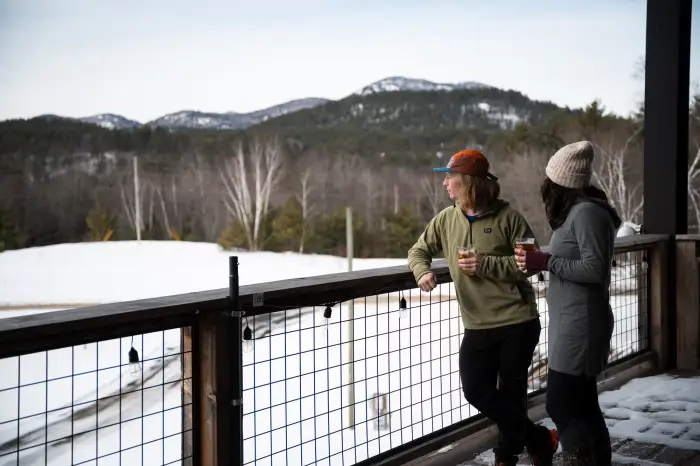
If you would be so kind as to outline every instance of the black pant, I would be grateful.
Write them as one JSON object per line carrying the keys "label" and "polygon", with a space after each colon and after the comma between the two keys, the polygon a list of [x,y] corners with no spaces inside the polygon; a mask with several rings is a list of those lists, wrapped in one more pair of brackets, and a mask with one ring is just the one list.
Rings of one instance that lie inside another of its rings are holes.
{"label": "black pant", "polygon": [[550,369],[548,375],[546,398],[546,407],[549,415],[557,428],[563,452],[580,452],[587,455],[596,454],[596,465],[609,465],[611,461],[611,449],[609,433],[598,400],[596,377],[578,376],[561,373]]}
{"label": "black pant", "polygon": [[[460,374],[465,398],[473,406],[498,425],[500,433],[498,445],[494,450],[498,461],[510,461],[512,457],[521,453],[531,437],[536,427],[527,415],[527,377],[534,350],[538,342],[541,329],[539,318],[524,323],[485,330],[466,330],[461,345],[459,359]],[[497,382],[500,377],[500,382],[497,389]]]}

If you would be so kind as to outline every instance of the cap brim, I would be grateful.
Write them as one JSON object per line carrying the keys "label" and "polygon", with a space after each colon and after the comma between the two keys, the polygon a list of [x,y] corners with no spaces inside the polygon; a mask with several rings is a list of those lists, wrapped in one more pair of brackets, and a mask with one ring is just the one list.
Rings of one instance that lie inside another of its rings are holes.
{"label": "cap brim", "polygon": [[433,171],[438,172],[454,172],[453,170],[447,167],[440,167],[438,168],[433,168]]}

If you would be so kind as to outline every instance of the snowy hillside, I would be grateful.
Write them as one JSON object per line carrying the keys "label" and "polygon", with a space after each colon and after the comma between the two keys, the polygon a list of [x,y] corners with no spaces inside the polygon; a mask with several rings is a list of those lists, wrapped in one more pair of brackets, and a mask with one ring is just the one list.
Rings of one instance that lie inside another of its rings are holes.
{"label": "snowy hillside", "polygon": [[165,115],[147,123],[148,125],[173,129],[181,129],[185,128],[194,129],[242,129],[279,116],[320,105],[326,102],[326,99],[316,98],[307,98],[292,101],[249,113],[238,113],[234,112],[222,113],[210,113],[187,110]]}
{"label": "snowy hillside", "polygon": [[120,115],[110,114],[101,114],[80,118],[83,122],[95,124],[104,128],[111,129],[126,129],[139,127],[142,125],[137,121],[128,119]]}
{"label": "snowy hillside", "polygon": [[437,83],[422,79],[410,78],[398,76],[394,76],[377,81],[366,86],[355,94],[365,95],[383,92],[408,91],[450,91],[460,89],[467,89],[488,88],[489,86],[478,82],[446,83]]}

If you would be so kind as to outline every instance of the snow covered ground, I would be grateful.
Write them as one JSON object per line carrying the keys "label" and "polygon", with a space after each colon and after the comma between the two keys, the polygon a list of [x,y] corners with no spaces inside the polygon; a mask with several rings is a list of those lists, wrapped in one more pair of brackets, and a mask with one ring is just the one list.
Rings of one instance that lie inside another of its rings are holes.
{"label": "snow covered ground", "polygon": [[[457,355],[463,329],[452,286],[447,283],[429,297],[415,289],[405,293],[410,310],[399,312],[399,293],[354,301],[354,320],[348,321],[349,302],[335,307],[328,331],[322,325],[323,308],[292,310],[250,322],[256,336],[253,352],[244,354],[244,451],[246,464],[351,464],[476,414],[462,397],[457,370]],[[134,337],[133,345],[146,360],[137,379],[128,374],[127,356],[131,338],[64,349],[0,361],[0,373],[11,375],[0,380],[0,466],[16,464],[15,440],[19,435],[25,464],[68,464],[100,458],[100,464],[142,464],[178,464],[181,438],[180,332],[176,330]],[[96,303],[107,303],[221,288],[228,286],[228,256],[239,255],[241,285],[347,271],[347,259],[328,256],[271,253],[225,252],[213,244],[147,241],[69,244],[0,253],[0,309],[0,318]],[[613,343],[616,358],[637,350],[637,303],[635,267],[622,264],[614,270],[618,293],[611,300],[617,320]],[[405,259],[355,259],[354,270],[406,264]],[[386,403],[386,429],[377,429],[375,403]],[[543,283],[538,283],[542,327],[548,324]],[[538,359],[546,357],[546,329],[541,335]],[[354,430],[350,428],[351,385],[354,389]],[[539,389],[541,380],[536,376],[532,388]],[[71,404],[76,418],[71,428]],[[349,347],[352,324],[354,348]],[[59,440],[76,433],[73,441]]]}
{"label": "snow covered ground", "polygon": [[[23,305],[92,304],[134,300],[222,288],[228,288],[228,258],[233,255],[239,256],[240,285],[244,285],[347,271],[347,260],[339,257],[290,253],[252,252],[238,252],[222,251],[217,244],[167,241],[128,241],[66,244],[10,251],[0,254],[0,306],[10,307]],[[355,259],[353,269],[358,270],[407,264],[405,259]]]}

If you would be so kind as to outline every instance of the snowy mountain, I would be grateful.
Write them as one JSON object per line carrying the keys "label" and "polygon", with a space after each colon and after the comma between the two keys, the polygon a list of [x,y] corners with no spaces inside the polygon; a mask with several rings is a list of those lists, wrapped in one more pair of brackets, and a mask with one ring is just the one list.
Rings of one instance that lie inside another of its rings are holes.
{"label": "snowy mountain", "polygon": [[[222,113],[206,112],[195,110],[183,110],[161,116],[144,124],[110,112],[76,119],[110,129],[120,130],[137,128],[143,126],[166,128],[170,130],[186,129],[233,130],[243,129],[304,110],[318,108],[319,115],[331,115],[337,113],[337,109],[328,109],[324,104],[331,103],[343,107],[348,99],[380,96],[399,91],[426,92],[443,90],[446,94],[453,91],[472,91],[479,92],[498,91],[498,89],[478,82],[438,83],[422,79],[393,76],[372,83],[338,101],[321,98],[302,98],[248,113],[226,112]],[[474,103],[470,102],[460,110],[462,120],[473,107],[484,113],[484,118],[495,121],[501,127],[507,127],[527,117],[516,113],[510,106],[487,100]],[[332,125],[363,114],[371,124],[398,118],[398,113],[406,114],[407,108],[388,112],[388,106],[376,107],[377,115],[363,102],[355,102],[348,115],[331,122],[323,122],[320,126]],[[440,106],[444,96],[440,96],[433,103]],[[65,118],[55,115],[44,115],[40,118]]]}
{"label": "snowy mountain", "polygon": [[361,95],[366,95],[384,92],[407,91],[452,91],[460,89],[473,89],[490,88],[491,86],[476,82],[448,83],[436,83],[428,80],[394,76],[377,81],[364,87],[354,94]]}
{"label": "snowy mountain", "polygon": [[89,123],[95,124],[108,129],[126,129],[140,127],[142,124],[136,121],[128,119],[120,115],[106,113],[80,118],[80,120]]}
{"label": "snowy mountain", "polygon": [[175,129],[242,129],[276,117],[301,110],[315,107],[326,103],[328,99],[314,98],[306,98],[292,101],[249,113],[238,113],[234,112],[220,113],[211,113],[187,110],[169,114],[148,122],[147,125]]}

